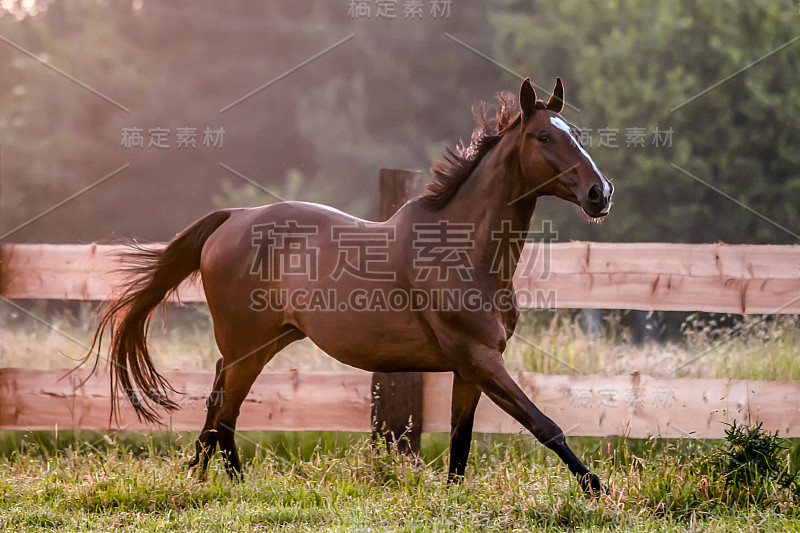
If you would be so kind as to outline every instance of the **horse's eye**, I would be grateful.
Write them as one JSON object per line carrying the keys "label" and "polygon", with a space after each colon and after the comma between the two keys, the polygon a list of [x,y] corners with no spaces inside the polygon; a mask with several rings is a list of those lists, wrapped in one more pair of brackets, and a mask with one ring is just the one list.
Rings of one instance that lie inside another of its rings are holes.
{"label": "horse's eye", "polygon": [[549,134],[545,132],[541,132],[537,137],[537,139],[541,144],[546,144],[550,143],[552,139],[551,138]]}

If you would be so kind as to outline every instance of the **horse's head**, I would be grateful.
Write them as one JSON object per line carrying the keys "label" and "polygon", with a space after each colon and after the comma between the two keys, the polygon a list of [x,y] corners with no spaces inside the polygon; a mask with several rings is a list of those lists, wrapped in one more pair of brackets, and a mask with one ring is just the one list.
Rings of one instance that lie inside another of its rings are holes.
{"label": "horse's head", "polygon": [[564,92],[561,80],[557,79],[555,88],[547,103],[538,100],[530,81],[527,77],[521,87],[519,100],[522,113],[520,159],[523,176],[532,188],[537,189],[540,195],[554,195],[579,205],[588,216],[595,218],[607,215],[612,204],[613,185],[601,172],[581,144],[580,130],[566,121],[560,114],[564,104]]}

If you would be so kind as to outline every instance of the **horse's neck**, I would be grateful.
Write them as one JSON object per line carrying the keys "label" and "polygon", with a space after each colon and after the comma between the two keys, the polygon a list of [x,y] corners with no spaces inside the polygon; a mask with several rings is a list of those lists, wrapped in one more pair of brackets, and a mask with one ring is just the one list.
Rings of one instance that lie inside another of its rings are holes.
{"label": "horse's neck", "polygon": [[473,224],[473,247],[470,252],[473,265],[478,271],[495,273],[501,285],[507,285],[519,259],[536,203],[535,194],[525,195],[524,184],[519,167],[519,157],[516,132],[509,132],[498,143],[478,164],[472,174],[460,188],[456,195],[442,210],[442,218],[452,222]]}

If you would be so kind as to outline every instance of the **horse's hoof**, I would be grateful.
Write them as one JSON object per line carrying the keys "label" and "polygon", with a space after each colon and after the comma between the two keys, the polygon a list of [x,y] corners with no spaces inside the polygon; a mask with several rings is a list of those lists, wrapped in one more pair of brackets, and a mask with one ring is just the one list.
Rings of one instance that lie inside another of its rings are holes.
{"label": "horse's hoof", "polygon": [[232,469],[226,469],[228,476],[232,482],[237,483],[244,483],[244,475],[243,471]]}
{"label": "horse's hoof", "polygon": [[465,480],[465,476],[464,475],[454,474],[449,474],[448,477],[447,481],[448,485],[463,485]]}
{"label": "horse's hoof", "polygon": [[602,495],[609,495],[609,490],[601,481],[598,476],[592,473],[588,473],[580,478],[580,483],[583,490],[587,495],[598,497]]}
{"label": "horse's hoof", "polygon": [[202,465],[200,458],[196,457],[192,459],[185,462],[184,465],[186,469],[186,475],[187,479],[194,478],[201,482],[206,481],[207,477],[207,468]]}

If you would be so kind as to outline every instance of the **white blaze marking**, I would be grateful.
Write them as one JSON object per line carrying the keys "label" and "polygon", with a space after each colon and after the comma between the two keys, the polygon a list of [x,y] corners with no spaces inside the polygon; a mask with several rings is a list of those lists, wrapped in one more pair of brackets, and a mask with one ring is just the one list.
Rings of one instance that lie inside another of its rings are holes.
{"label": "white blaze marking", "polygon": [[599,170],[592,158],[579,142],[573,137],[569,124],[561,118],[557,116],[550,117],[550,122],[557,128],[565,132],[568,136],[570,140],[589,161],[593,169],[601,179],[603,186],[603,194],[606,199],[611,195],[611,185]]}

